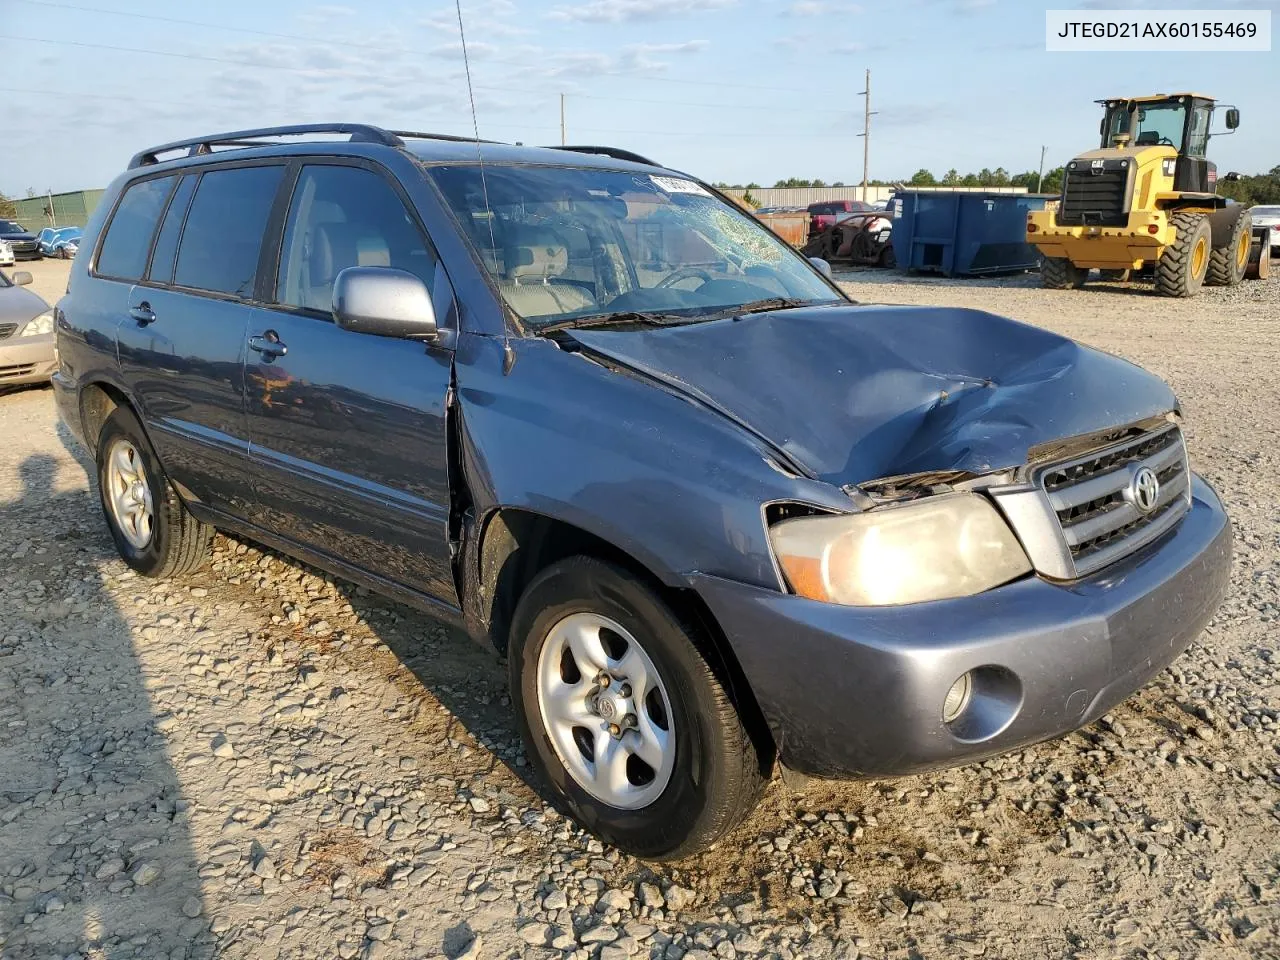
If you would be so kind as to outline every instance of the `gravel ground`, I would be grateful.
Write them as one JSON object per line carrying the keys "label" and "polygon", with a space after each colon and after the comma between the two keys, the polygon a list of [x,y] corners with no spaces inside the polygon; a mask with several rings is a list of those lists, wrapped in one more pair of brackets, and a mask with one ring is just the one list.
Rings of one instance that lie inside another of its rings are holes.
{"label": "gravel ground", "polygon": [[[48,389],[0,396],[0,704],[0,957],[565,957],[619,960],[629,957],[1074,957],[1280,957],[1280,658],[1273,629],[1280,612],[1276,440],[1280,432],[1280,280],[1174,303],[1122,284],[1063,294],[1037,290],[1035,277],[955,284],[866,271],[841,276],[859,300],[978,306],[1046,326],[1139,361],[1173,382],[1184,403],[1194,463],[1222,493],[1237,527],[1232,595],[1208,630],[1170,670],[1104,720],[1068,737],[973,767],[891,782],[816,784],[797,794],[775,779],[758,814],[717,850],[671,867],[651,867],[607,850],[550,809],[527,783],[499,661],[430,619],[254,546],[220,536],[212,565],[176,584],[140,580],[116,559],[79,454],[58,425]],[[62,286],[64,264],[34,264],[52,303]]]}

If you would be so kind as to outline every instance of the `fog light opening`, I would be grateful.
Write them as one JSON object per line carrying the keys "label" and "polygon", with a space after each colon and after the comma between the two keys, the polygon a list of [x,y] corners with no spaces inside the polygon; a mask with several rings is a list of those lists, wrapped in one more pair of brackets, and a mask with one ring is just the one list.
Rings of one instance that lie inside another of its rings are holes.
{"label": "fog light opening", "polygon": [[944,723],[951,724],[963,713],[968,706],[972,695],[973,682],[971,673],[965,672],[949,689],[943,701],[942,718]]}

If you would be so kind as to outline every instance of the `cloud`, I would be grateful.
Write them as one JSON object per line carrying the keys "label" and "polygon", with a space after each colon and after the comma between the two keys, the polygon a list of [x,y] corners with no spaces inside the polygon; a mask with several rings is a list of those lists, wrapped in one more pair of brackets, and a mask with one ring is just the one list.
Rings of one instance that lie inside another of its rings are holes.
{"label": "cloud", "polygon": [[850,55],[863,54],[881,51],[886,48],[880,44],[869,44],[858,42],[831,43],[828,38],[812,33],[802,32],[775,38],[772,42],[777,47],[793,54],[819,51],[825,55]]}
{"label": "cloud", "polygon": [[863,13],[863,7],[858,4],[845,2],[841,0],[793,0],[779,15],[786,17],[805,18],[822,16],[857,15]]}
{"label": "cloud", "polygon": [[[484,59],[493,57],[499,50],[495,45],[481,41],[469,40],[466,46],[466,52],[469,58],[476,59]],[[459,60],[463,59],[463,44],[459,41],[436,46],[427,52],[433,56]]]}
{"label": "cloud", "polygon": [[615,23],[666,19],[725,9],[736,5],[737,0],[589,0],[578,5],[556,7],[547,15],[549,19],[590,23]]}

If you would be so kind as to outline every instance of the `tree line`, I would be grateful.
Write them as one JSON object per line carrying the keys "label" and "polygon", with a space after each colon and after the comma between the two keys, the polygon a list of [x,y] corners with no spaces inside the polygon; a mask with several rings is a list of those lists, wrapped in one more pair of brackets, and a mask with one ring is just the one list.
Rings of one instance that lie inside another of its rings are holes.
{"label": "tree line", "polygon": [[[1045,172],[1042,179],[1036,170],[1011,174],[1003,167],[962,174],[953,167],[939,178],[926,168],[919,169],[907,180],[889,180],[875,179],[868,182],[872,186],[893,186],[901,184],[910,186],[1025,187],[1028,191],[1053,194],[1061,193],[1065,167],[1057,167]],[[1219,180],[1218,193],[1247,205],[1262,204],[1280,204],[1280,165],[1266,173],[1243,175],[1236,181]],[[823,180],[792,177],[776,181],[773,188],[815,188],[848,186],[843,180],[829,183]],[[760,183],[730,184],[721,182],[714,185],[721,189],[745,189],[749,191],[763,189]]]}
{"label": "tree line", "polygon": [[1218,183],[1219,193],[1247,205],[1264,204],[1280,204],[1280,166],[1275,166],[1267,173],[1246,176],[1242,175],[1238,181],[1225,181],[1220,178]]}

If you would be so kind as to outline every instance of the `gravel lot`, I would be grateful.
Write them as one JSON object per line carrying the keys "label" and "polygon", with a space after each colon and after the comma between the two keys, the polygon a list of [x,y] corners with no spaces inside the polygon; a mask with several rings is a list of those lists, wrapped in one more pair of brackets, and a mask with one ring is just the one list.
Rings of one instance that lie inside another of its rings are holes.
{"label": "gravel lot", "polygon": [[[979,306],[1057,330],[1143,363],[1173,383],[1184,403],[1194,463],[1222,493],[1237,527],[1231,596],[1206,634],[1168,671],[1106,719],[1072,736],[973,767],[892,782],[817,784],[796,794],[775,779],[758,814],[720,849],[673,867],[653,868],[604,849],[549,808],[527,783],[499,661],[432,620],[249,544],[219,537],[213,564],[178,584],[138,579],[114,555],[83,462],[58,424],[48,389],[0,395],[0,695],[0,957],[182,957],[688,957],[1109,957],[1280,957],[1280,657],[1274,627],[1280,611],[1276,442],[1280,432],[1280,279],[1171,302],[1122,284],[1063,294],[1038,290],[1036,277],[957,284],[864,271],[842,277],[859,300]],[[65,286],[65,264],[31,264],[50,303]]]}

